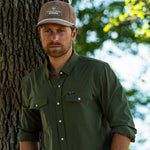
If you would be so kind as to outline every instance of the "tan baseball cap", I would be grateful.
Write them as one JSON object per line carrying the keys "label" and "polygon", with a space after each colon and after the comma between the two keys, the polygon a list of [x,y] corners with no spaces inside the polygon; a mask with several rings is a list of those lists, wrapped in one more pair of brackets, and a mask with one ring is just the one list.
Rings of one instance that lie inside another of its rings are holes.
{"label": "tan baseball cap", "polygon": [[76,24],[76,16],[74,10],[72,6],[66,2],[60,1],[50,1],[46,3],[45,3],[41,8],[39,16],[38,22],[36,26],[38,26],[48,23],[55,23],[60,24],[66,26],[75,26]]}

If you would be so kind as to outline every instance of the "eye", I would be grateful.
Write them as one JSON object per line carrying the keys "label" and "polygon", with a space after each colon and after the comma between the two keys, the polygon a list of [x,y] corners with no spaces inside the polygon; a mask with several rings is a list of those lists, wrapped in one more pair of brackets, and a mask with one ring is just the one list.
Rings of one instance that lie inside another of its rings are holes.
{"label": "eye", "polygon": [[59,29],[58,32],[61,33],[65,31],[63,29]]}
{"label": "eye", "polygon": [[52,31],[50,29],[46,29],[46,30],[44,31],[48,33]]}

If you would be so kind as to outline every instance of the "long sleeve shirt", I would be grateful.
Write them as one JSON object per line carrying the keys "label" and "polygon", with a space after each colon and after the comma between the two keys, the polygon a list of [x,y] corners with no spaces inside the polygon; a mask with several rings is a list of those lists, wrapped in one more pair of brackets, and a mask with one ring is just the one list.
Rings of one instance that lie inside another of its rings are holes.
{"label": "long sleeve shirt", "polygon": [[58,78],[49,72],[48,63],[43,64],[42,66],[25,76],[22,82],[22,114],[19,129],[19,136],[18,134],[19,141],[38,141],[40,137],[42,141],[42,150],[110,150],[112,138],[114,133],[118,133],[128,137],[134,142],[136,131],[124,91],[119,81],[114,73],[107,63],[99,60],[78,55],[74,52],[66,64],[59,73],[60,78]]}

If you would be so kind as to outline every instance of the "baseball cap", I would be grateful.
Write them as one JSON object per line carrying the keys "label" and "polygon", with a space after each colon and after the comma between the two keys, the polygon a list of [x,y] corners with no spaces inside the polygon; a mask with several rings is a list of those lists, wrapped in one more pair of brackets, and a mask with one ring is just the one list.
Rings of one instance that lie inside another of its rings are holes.
{"label": "baseball cap", "polygon": [[50,1],[46,3],[41,7],[39,17],[38,22],[36,26],[38,26],[48,23],[55,23],[60,24],[66,26],[75,26],[76,24],[76,16],[74,10],[72,6],[66,2],[60,1]]}

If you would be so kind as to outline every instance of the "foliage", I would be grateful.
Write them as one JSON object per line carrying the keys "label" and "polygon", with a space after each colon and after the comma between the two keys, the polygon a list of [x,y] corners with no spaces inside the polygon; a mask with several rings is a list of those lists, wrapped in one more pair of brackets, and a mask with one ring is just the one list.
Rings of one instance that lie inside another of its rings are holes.
{"label": "foliage", "polygon": [[137,112],[136,109],[139,105],[141,106],[145,106],[150,103],[150,96],[146,95],[145,97],[145,93],[141,93],[139,90],[135,89],[130,89],[132,90],[126,90],[126,96],[127,96],[129,101],[129,105],[131,109],[131,111],[134,116],[134,117],[143,119],[143,120],[145,119],[145,115],[141,112]]}
{"label": "foliage", "polygon": [[[86,55],[88,51],[88,53],[93,53],[94,50],[100,48],[105,40],[108,39],[107,34],[106,35],[103,31],[104,24],[105,23],[101,22],[102,17],[104,17],[104,7],[101,5],[100,5],[98,10],[96,7],[92,6],[92,10],[91,8],[86,8],[82,10],[79,9],[78,6],[77,7],[76,12],[79,24],[78,25],[78,36],[75,44],[75,48],[78,52],[79,53],[85,55]],[[91,34],[95,33],[94,40],[91,40],[93,39],[87,40],[93,35]],[[72,1],[74,5],[75,5],[75,2],[76,1]],[[77,5],[78,5],[78,3],[76,4]]]}
{"label": "foliage", "polygon": [[115,17],[112,17],[109,19],[109,23],[103,28],[104,32],[107,32],[113,29],[113,27],[117,27],[117,28],[122,24],[126,23],[127,22],[132,25],[136,26],[138,27],[133,28],[135,34],[135,38],[140,38],[140,40],[148,39],[146,40],[149,41],[150,35],[150,0],[125,0],[124,12],[117,15],[119,16]]}
{"label": "foliage", "polygon": [[[93,53],[96,49],[100,49],[103,47],[103,43],[108,40],[111,40],[116,43],[117,46],[123,50],[124,50],[131,47],[131,45],[133,42],[137,43],[141,43],[141,40],[135,37],[134,26],[131,21],[126,21],[119,23],[121,24],[115,23],[117,24],[114,23],[116,26],[112,26],[110,30],[108,32],[104,32],[104,28],[110,25],[105,25],[109,23],[109,17],[110,18],[114,18],[118,15],[122,13],[124,9],[124,2],[120,1],[113,1],[109,3],[104,3],[104,1],[103,1],[97,6],[94,5],[94,1],[88,0],[91,5],[90,7],[86,7],[81,9],[80,6],[82,2],[81,0],[76,1],[72,0],[72,4],[76,11],[77,16],[78,20],[77,27],[78,25],[78,34],[77,39],[75,43],[75,48],[79,54],[85,55],[89,54],[93,54]],[[150,40],[148,38],[147,41],[143,40],[144,44]],[[137,20],[137,27],[141,25],[140,24]],[[131,52],[136,53],[134,52],[136,51],[131,49]],[[113,22],[113,19],[110,19],[112,22]]]}

